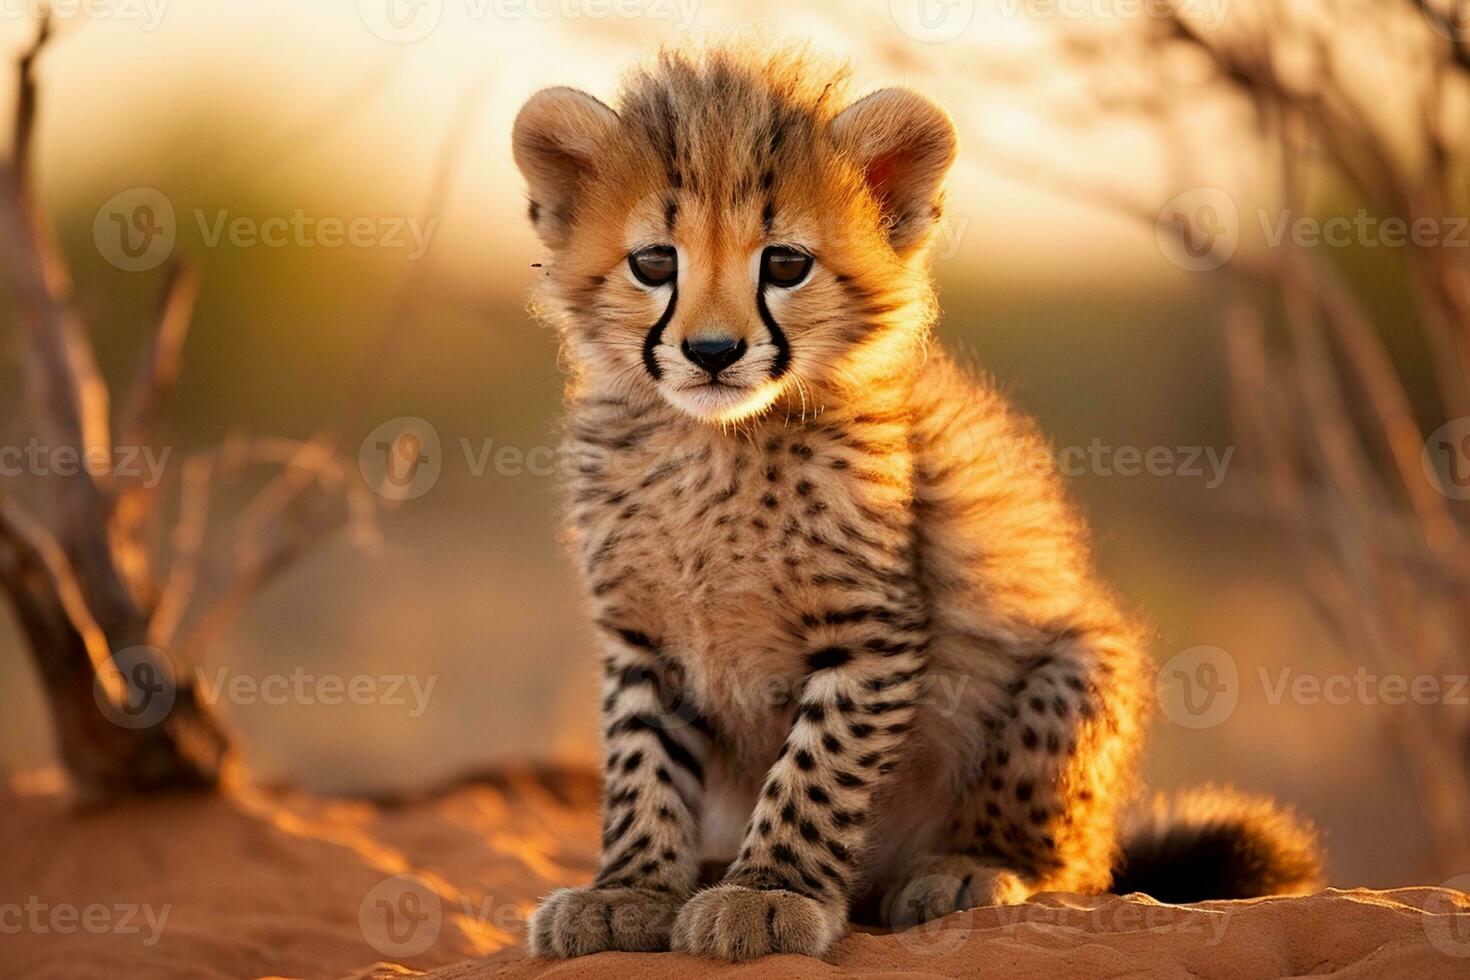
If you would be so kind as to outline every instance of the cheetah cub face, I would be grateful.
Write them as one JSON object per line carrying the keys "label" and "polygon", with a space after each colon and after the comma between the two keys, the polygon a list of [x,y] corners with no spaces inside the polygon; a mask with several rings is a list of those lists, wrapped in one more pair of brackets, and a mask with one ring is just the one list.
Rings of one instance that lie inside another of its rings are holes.
{"label": "cheetah cub face", "polygon": [[664,54],[658,69],[631,76],[615,109],[580,91],[560,87],[539,92],[524,106],[513,129],[514,156],[529,185],[531,222],[554,256],[542,288],[543,311],[560,325],[576,373],[594,389],[622,398],[659,397],[696,420],[720,424],[736,422],[782,403],[808,411],[833,403],[850,387],[869,385],[913,360],[929,324],[932,299],[923,257],[940,206],[941,182],[956,153],[953,125],[944,111],[916,93],[889,88],[844,107],[842,77],[809,70],[801,58],[776,54],[755,72],[735,54],[719,51],[698,65],[677,54]]}

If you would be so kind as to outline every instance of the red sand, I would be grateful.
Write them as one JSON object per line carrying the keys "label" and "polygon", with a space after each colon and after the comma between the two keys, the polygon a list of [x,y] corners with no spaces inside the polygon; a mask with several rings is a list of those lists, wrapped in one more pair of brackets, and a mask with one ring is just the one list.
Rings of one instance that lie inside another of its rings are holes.
{"label": "red sand", "polygon": [[1337,891],[1305,898],[1163,907],[1144,898],[1045,896],[1023,906],[974,910],[908,934],[851,934],[824,962],[785,955],[735,967],[671,954],[609,954],[564,962],[527,959],[519,948],[525,916],[538,896],[556,885],[589,880],[597,857],[597,784],[591,775],[511,773],[465,783],[423,798],[377,803],[250,789],[224,799],[172,798],[135,802],[92,813],[77,813],[52,792],[12,792],[0,799],[0,835],[7,855],[0,865],[0,956],[6,975],[45,977],[400,977],[429,971],[434,978],[624,977],[685,979],[696,973],[751,977],[1002,977],[1006,980],[1057,976],[1258,977],[1325,975],[1349,977],[1470,977],[1470,895],[1442,888]]}

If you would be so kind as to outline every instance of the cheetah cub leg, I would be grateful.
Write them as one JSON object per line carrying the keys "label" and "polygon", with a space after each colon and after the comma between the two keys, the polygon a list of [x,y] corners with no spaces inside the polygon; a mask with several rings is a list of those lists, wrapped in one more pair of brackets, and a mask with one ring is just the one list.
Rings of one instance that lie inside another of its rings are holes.
{"label": "cheetah cub leg", "polygon": [[603,713],[605,742],[603,840],[600,870],[591,887],[558,889],[543,901],[532,919],[529,938],[533,954],[570,958],[605,951],[666,951],[676,911],[697,885],[698,822],[707,742],[703,721],[682,696],[678,667],[665,661],[652,641],[639,632],[608,627]]}
{"label": "cheetah cub leg", "polygon": [[1065,890],[1092,893],[1106,891],[1111,881],[1118,803],[1128,791],[1138,740],[1138,682],[1127,635],[1114,630],[1079,628],[1018,665],[1003,704],[985,722],[988,748],[981,778],[962,799],[940,853],[918,860],[897,877],[885,898],[885,920],[898,929],[973,907],[1019,903],[1040,890]]}
{"label": "cheetah cub leg", "polygon": [[[738,857],[720,885],[697,894],[683,907],[674,926],[673,947],[692,953],[738,961],[778,952],[820,956],[845,932],[848,903],[864,841],[864,820],[876,791],[889,776],[911,726],[924,661],[919,619],[907,610],[870,607],[809,617],[833,632],[823,638],[827,644],[806,654],[807,676],[802,685],[794,721],[778,759],[768,773]],[[871,618],[887,624],[888,636],[877,636],[860,625]]]}

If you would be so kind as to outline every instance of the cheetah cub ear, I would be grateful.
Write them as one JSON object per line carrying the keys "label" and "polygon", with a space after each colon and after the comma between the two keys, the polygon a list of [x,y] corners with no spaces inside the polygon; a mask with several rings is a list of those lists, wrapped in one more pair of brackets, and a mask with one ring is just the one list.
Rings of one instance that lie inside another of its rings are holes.
{"label": "cheetah cub ear", "polygon": [[832,122],[832,135],[839,148],[855,159],[864,170],[866,182],[881,211],[888,242],[899,255],[907,257],[928,241],[929,235],[942,213],[943,181],[957,154],[956,130],[949,113],[925,97],[908,89],[890,88],[874,92],[840,112]]}
{"label": "cheetah cub ear", "polygon": [[546,245],[555,250],[567,244],[580,187],[618,122],[616,112],[589,94],[567,87],[553,87],[534,94],[521,109],[513,126],[512,143],[514,159],[527,183],[530,197],[529,216],[536,231]]}

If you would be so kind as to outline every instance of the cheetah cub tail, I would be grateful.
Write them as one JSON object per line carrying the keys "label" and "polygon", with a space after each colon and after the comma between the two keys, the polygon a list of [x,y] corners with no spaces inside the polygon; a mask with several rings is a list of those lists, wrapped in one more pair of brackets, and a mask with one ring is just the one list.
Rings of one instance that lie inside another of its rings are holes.
{"label": "cheetah cub tail", "polygon": [[1142,892],[1162,902],[1175,903],[1310,893],[1323,885],[1322,860],[1316,828],[1307,820],[1269,798],[1240,793],[1228,788],[1207,786],[1156,799],[1151,808],[1139,814],[1123,832],[1121,853],[1114,870],[1113,893]]}

